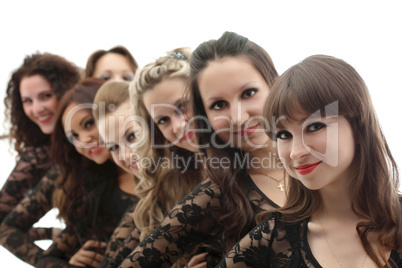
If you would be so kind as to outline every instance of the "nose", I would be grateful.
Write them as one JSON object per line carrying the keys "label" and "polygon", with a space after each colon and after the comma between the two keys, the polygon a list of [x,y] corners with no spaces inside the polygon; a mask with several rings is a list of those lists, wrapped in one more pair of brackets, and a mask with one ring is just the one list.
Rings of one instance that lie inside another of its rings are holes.
{"label": "nose", "polygon": [[80,133],[78,137],[79,142],[86,144],[87,144],[94,141],[94,139],[92,133],[88,131],[87,131],[83,133]]}
{"label": "nose", "polygon": [[35,115],[36,115],[44,110],[44,106],[39,102],[37,101],[33,101],[33,108],[32,110]]}
{"label": "nose", "polygon": [[172,122],[172,126],[173,132],[176,136],[180,135],[182,130],[185,126],[186,123],[183,117],[179,115],[175,115],[171,117]]}
{"label": "nose", "polygon": [[290,158],[294,160],[299,160],[303,158],[305,156],[309,154],[309,152],[306,148],[307,146],[304,142],[302,137],[301,135],[299,136],[293,136],[292,141],[292,145],[290,154]]}
{"label": "nose", "polygon": [[236,102],[231,105],[231,110],[230,108],[231,115],[230,113],[232,124],[236,126],[240,126],[244,124],[249,118],[249,115],[244,106],[243,108],[241,102]]}

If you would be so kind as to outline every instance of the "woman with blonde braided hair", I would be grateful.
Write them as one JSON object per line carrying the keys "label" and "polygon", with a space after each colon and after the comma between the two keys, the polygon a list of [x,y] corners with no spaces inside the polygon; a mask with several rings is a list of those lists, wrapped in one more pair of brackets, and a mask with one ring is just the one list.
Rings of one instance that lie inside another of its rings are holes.
{"label": "woman with blonde braided hair", "polygon": [[[112,236],[107,248],[104,259],[101,263],[100,267],[117,267],[127,256],[163,219],[176,203],[194,188],[204,177],[203,166],[198,157],[194,131],[190,129],[186,107],[187,101],[184,95],[190,70],[188,59],[192,50],[188,48],[178,48],[159,58],[154,62],[148,64],[138,71],[129,89],[131,102],[135,115],[144,119],[148,126],[142,127],[142,136],[138,144],[145,139],[147,143],[133,150],[138,156],[138,166],[141,172],[141,177],[137,185],[136,192],[140,199],[137,205],[130,208]],[[192,267],[205,259],[207,263],[213,267],[222,256],[223,252],[219,239],[214,239],[214,247],[208,242],[202,244],[175,264],[177,268],[186,265]],[[190,256],[201,252],[205,252],[195,256],[189,263]],[[212,258],[215,254],[219,254],[216,258]],[[109,144],[106,137],[105,143]],[[206,257],[207,252],[211,253]],[[108,129],[104,129],[107,134]],[[194,247],[199,243],[194,243]]]}

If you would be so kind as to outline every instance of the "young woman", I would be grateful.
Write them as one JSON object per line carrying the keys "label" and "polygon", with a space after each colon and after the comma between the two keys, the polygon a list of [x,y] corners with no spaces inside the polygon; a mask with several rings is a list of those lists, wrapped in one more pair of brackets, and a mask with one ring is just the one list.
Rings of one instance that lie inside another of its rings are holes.
{"label": "young woman", "polygon": [[363,80],[353,67],[341,60],[330,56],[318,55],[309,57],[287,70],[276,82],[269,97],[264,114],[268,120],[271,133],[277,144],[279,155],[290,177],[289,184],[289,197],[285,206],[272,214],[238,243],[228,254],[220,267],[387,267],[402,267],[402,220],[401,197],[398,193],[399,179],[397,167],[380,127],[368,90]]}
{"label": "young woman", "polygon": [[137,62],[128,49],[123,46],[117,46],[107,50],[98,50],[92,53],[88,59],[85,71],[85,77],[97,77],[106,80],[131,81],[133,78],[138,66]]}
{"label": "young woman", "polygon": [[[104,249],[108,238],[120,219],[128,205],[137,199],[132,194],[126,193],[119,189],[117,168],[109,159],[110,155],[99,142],[99,136],[93,120],[91,106],[95,93],[104,80],[92,78],[82,81],[62,98],[55,114],[56,122],[52,140],[52,157],[55,161],[59,169],[57,174],[62,174],[62,180],[57,182],[57,191],[51,183],[52,177],[40,182],[44,187],[31,194],[29,199],[24,199],[6,219],[8,223],[12,222],[12,216],[22,228],[28,225],[29,221],[48,208],[53,200],[60,211],[60,215],[66,220],[66,228],[58,237],[37,265],[46,267],[76,265],[97,265],[103,254],[94,252],[97,248]],[[34,266],[42,254],[42,250],[35,245],[29,237],[24,240],[13,234],[7,239],[16,242],[16,247],[25,258],[32,258]]]}
{"label": "young woman", "polygon": [[206,42],[200,45],[191,56],[190,95],[194,115],[199,147],[205,162],[208,178],[200,184],[189,194],[179,202],[156,229],[140,243],[136,250],[123,262],[123,267],[153,267],[171,264],[192,245],[200,243],[207,239],[224,237],[227,245],[231,246],[255,226],[254,219],[255,215],[264,210],[270,210],[284,204],[285,192],[283,188],[284,172],[276,163],[277,157],[264,130],[261,117],[263,105],[277,74],[270,57],[260,46],[237,34],[225,32],[220,39]]}
{"label": "young woman", "polygon": [[[133,167],[133,161],[138,163],[143,172],[137,188],[138,193],[141,198],[137,206],[130,208],[114,233],[108,246],[101,267],[117,267],[138,244],[149,233],[157,226],[166,214],[177,202],[181,198],[200,182],[203,175],[201,162],[197,164],[189,159],[193,157],[196,149],[192,131],[186,130],[187,118],[184,109],[186,102],[183,95],[189,72],[188,58],[191,52],[189,48],[180,48],[172,51],[138,71],[130,89],[132,97],[132,105],[135,110],[135,117],[130,110],[130,103],[126,102],[128,91],[121,82],[114,82],[106,83],[101,89],[96,98],[96,104],[104,102],[104,107],[109,107],[112,103],[113,112],[106,111],[106,116],[99,118],[98,125],[105,134],[105,142],[112,154],[124,158],[125,166]],[[200,252],[210,252],[210,256],[207,261],[216,265],[218,258],[212,259],[217,254],[221,256],[219,240],[215,244],[207,243],[182,259],[181,264],[188,263],[190,267],[201,262],[206,254],[198,255],[189,261],[191,255],[195,255]],[[134,151],[127,147],[131,142],[133,136],[137,136],[138,140]],[[118,133],[110,132],[113,122],[119,121]],[[145,127],[144,131],[131,125],[135,121]],[[175,159],[186,160],[186,165],[175,165]],[[146,122],[139,122],[138,118],[143,118]],[[124,119],[125,123],[123,127],[119,125]],[[153,164],[147,167],[148,162]],[[198,260],[201,255],[202,259]]]}
{"label": "young woman", "polygon": [[7,87],[6,96],[4,101],[6,108],[6,116],[11,120],[10,141],[14,142],[14,147],[18,154],[18,162],[0,192],[0,223],[9,212],[13,209],[29,190],[33,188],[46,173],[50,167],[49,151],[50,147],[50,135],[53,131],[55,123],[55,113],[58,101],[65,92],[78,82],[79,76],[77,67],[62,57],[48,53],[37,53],[26,57],[23,63],[12,75]]}

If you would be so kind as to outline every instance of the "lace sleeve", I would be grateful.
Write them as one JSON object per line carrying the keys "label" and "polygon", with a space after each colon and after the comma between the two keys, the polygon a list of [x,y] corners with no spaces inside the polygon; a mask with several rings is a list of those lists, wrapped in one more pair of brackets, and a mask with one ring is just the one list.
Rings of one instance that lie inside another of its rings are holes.
{"label": "lace sleeve", "polygon": [[3,186],[0,192],[0,222],[2,222],[6,216],[20,201],[26,194],[30,190],[35,186],[46,173],[50,167],[50,160],[48,156],[48,146],[42,147],[28,147],[22,154],[15,167],[9,176],[9,177]]}
{"label": "lace sleeve", "polygon": [[36,265],[37,268],[59,268],[76,267],[69,264],[69,260],[77,250],[79,250],[80,245],[73,231],[69,225],[59,235],[54,241],[52,245],[45,251],[43,253]]}
{"label": "lace sleeve", "polygon": [[133,215],[137,202],[135,202],[128,208],[119,224],[113,233],[108,243],[104,257],[99,266],[103,268],[110,267],[116,267],[136,248],[139,243],[140,232],[136,227],[134,222]]}
{"label": "lace sleeve", "polygon": [[218,185],[207,179],[194,188],[193,191],[182,199],[165,218],[158,227],[141,242],[134,252],[131,253],[122,264],[122,267],[162,267],[172,265],[182,254],[191,252],[196,246],[214,235],[221,234],[223,227],[218,224],[218,218],[222,216],[221,199],[221,192]]}
{"label": "lace sleeve", "polygon": [[[274,230],[275,223],[275,219],[270,219],[265,221],[258,225],[253,229],[231,249],[217,267],[221,268],[228,267],[271,267],[269,259],[274,255],[271,248]],[[289,267],[287,266],[277,266],[280,267]]]}
{"label": "lace sleeve", "polygon": [[37,184],[33,191],[20,202],[6,217],[0,227],[0,243],[12,253],[22,260],[33,265],[34,265],[42,253],[42,249],[34,244],[34,239],[30,236],[29,231],[33,224],[37,222],[42,217],[52,208],[51,202],[52,194],[55,188],[54,180],[46,176]]}

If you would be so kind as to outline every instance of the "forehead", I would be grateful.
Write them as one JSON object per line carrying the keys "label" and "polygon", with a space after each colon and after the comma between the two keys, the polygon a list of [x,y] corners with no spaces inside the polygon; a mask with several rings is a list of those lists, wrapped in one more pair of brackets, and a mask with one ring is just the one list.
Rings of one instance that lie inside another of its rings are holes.
{"label": "forehead", "polygon": [[20,94],[24,96],[27,95],[34,95],[42,92],[43,91],[53,90],[49,82],[41,75],[31,75],[33,76],[29,76],[23,77],[20,83]]}
{"label": "forehead", "polygon": [[127,58],[124,56],[120,54],[116,53],[107,53],[98,59],[98,60],[95,67],[94,73],[96,73],[108,70],[131,70],[132,72],[132,68]]}
{"label": "forehead", "polygon": [[126,129],[131,128],[139,128],[139,124],[133,114],[130,103],[127,101],[119,106],[116,110],[112,112],[108,112],[105,116],[100,116],[98,122],[99,129],[103,136],[107,138],[113,138],[118,132],[118,136],[123,136]]}
{"label": "forehead", "polygon": [[66,108],[63,113],[62,118],[63,127],[67,130],[72,128],[76,128],[84,117],[92,117],[92,111],[87,108],[83,108],[85,107],[74,102],[69,104]]}
{"label": "forehead", "polygon": [[210,95],[214,95],[222,93],[229,93],[236,89],[243,87],[248,84],[257,82],[266,84],[266,83],[259,71],[255,68],[247,58],[243,56],[238,56],[234,57],[225,57],[216,61],[211,61],[203,71],[201,71],[197,80],[199,89],[201,94],[206,97]]}
{"label": "forehead", "polygon": [[160,106],[162,104],[177,105],[177,102],[183,99],[186,86],[185,80],[182,78],[171,78],[163,80],[159,83],[153,88],[145,92],[143,97],[144,103],[148,110],[151,110],[151,104],[158,104],[159,107],[154,106],[154,111],[159,110],[166,108],[171,109],[171,108]]}

